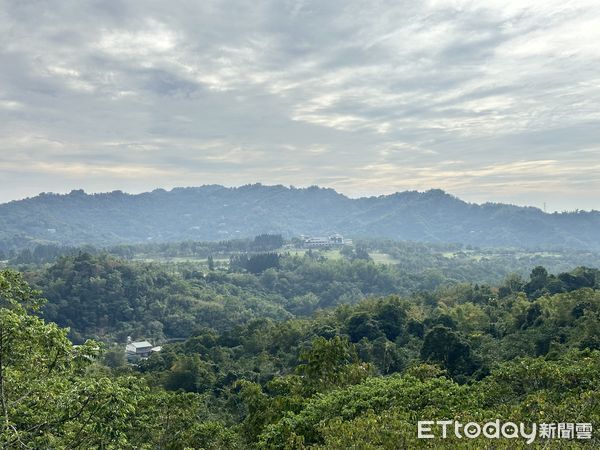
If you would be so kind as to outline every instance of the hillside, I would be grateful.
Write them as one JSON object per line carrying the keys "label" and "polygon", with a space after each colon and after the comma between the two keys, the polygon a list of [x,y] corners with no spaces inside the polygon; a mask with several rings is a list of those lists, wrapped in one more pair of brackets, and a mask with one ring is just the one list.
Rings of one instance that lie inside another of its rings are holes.
{"label": "hillside", "polygon": [[217,240],[241,238],[268,232],[282,233],[286,237],[337,232],[353,237],[371,237],[430,242],[447,242],[490,247],[559,248],[600,250],[600,211],[545,214],[537,208],[497,204],[470,204],[437,189],[424,192],[408,191],[385,196],[351,199],[333,190],[314,187],[303,189],[255,184],[234,188],[212,185],[193,188],[177,188],[170,191],[159,189],[147,193],[132,195],[117,191],[109,193],[89,195],[80,190],[64,195],[43,193],[35,197],[0,205],[0,250],[17,249],[41,242],[50,242],[68,245],[94,244],[105,245],[154,241]]}

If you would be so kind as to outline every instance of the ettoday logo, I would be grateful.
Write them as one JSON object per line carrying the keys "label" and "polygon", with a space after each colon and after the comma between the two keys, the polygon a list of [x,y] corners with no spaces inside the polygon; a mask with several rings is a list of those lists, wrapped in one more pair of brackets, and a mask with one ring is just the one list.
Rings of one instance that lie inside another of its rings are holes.
{"label": "ettoday logo", "polygon": [[592,423],[535,423],[529,424],[509,422],[501,422],[499,419],[482,424],[475,422],[462,423],[454,420],[419,421],[417,435],[418,439],[433,439],[437,438],[446,439],[452,435],[459,439],[475,439],[482,436],[488,439],[524,439],[528,445],[539,439],[592,439]]}

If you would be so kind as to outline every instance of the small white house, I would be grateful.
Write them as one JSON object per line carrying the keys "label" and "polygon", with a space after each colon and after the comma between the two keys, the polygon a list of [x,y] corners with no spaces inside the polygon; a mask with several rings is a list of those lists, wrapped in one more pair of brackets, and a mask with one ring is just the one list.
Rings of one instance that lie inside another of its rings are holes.
{"label": "small white house", "polygon": [[130,342],[129,339],[126,348],[127,358],[130,359],[143,358],[147,358],[153,352],[158,352],[162,350],[162,347],[158,346],[153,346],[149,341],[144,341]]}

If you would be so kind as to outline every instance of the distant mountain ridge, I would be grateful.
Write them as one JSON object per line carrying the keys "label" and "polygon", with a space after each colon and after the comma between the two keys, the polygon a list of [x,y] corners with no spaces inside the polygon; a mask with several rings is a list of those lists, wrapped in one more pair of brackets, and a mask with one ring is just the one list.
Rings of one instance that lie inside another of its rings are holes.
{"label": "distant mountain ridge", "polygon": [[409,191],[375,197],[351,199],[331,189],[315,187],[299,188],[254,184],[231,188],[215,185],[167,190],[159,189],[146,193],[131,195],[120,191],[89,195],[80,189],[64,195],[43,193],[35,197],[0,205],[0,250],[22,248],[38,242],[50,242],[68,245],[92,244],[101,246],[152,241],[221,240],[255,236],[262,233],[280,233],[287,237],[303,235],[321,235],[335,232],[354,237],[371,237],[418,241],[459,243],[487,247],[560,248],[600,251],[600,211],[545,214],[538,208],[489,203],[479,205],[465,202],[438,189],[423,192]]}

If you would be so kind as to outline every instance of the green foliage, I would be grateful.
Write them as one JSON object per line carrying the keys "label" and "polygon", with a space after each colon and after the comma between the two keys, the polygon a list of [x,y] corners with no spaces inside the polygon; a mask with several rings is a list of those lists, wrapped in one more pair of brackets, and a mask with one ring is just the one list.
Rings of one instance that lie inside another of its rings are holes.
{"label": "green foliage", "polygon": [[[239,379],[254,382],[264,387],[280,374],[304,375],[305,390],[300,395],[328,390],[327,386],[340,386],[345,378],[367,372],[384,375],[402,372],[424,362],[438,366],[456,381],[463,383],[480,379],[501,362],[524,356],[558,357],[574,349],[597,349],[600,312],[599,291],[584,289],[531,301],[521,294],[501,299],[487,291],[484,304],[477,293],[483,289],[460,289],[443,290],[435,294],[402,298],[394,296],[366,300],[354,306],[341,306],[332,311],[323,312],[311,319],[295,319],[282,322],[254,319],[242,325],[220,331],[208,329],[197,330],[185,343],[167,345],[161,354],[155,355],[140,365],[140,371],[152,375],[156,383],[173,390],[182,389],[193,392],[212,392],[223,396]],[[194,383],[200,366],[204,368],[201,378],[206,383],[200,388]],[[323,371],[322,377],[314,375],[319,370]]]}
{"label": "green foliage", "polygon": [[582,288],[596,288],[600,287],[600,271],[593,269],[584,267],[580,267],[570,273],[562,273],[557,276],[549,274],[544,267],[538,266],[532,270],[530,277],[530,281],[523,286],[523,291],[527,294],[529,298],[534,299],[541,297],[542,295],[573,291]]}
{"label": "green foliage", "polygon": [[130,442],[140,446],[131,448],[158,449],[175,450],[187,448],[197,448],[209,450],[235,449],[243,449],[239,435],[233,427],[228,427],[224,421],[210,412],[209,398],[193,394],[172,393],[154,389],[141,399],[135,414],[131,418],[131,423],[128,434]]}
{"label": "green foliage", "polygon": [[[486,379],[474,384],[461,386],[443,377],[416,378],[411,375],[370,378],[363,383],[330,392],[307,401],[301,411],[285,415],[271,425],[259,436],[259,448],[271,449],[288,448],[325,448],[330,449],[353,448],[419,448],[432,444],[417,439],[416,422],[421,419],[455,418],[465,423],[471,420],[481,422],[498,419],[529,423],[534,422],[577,422],[582,418],[596,424],[600,418],[600,405],[598,401],[600,369],[600,352],[590,353],[573,353],[567,358],[556,361],[546,361],[539,359],[524,359],[502,365]],[[462,442],[451,438],[441,443],[439,439],[435,445],[455,449]],[[499,441],[496,448],[514,448],[525,444],[521,442]],[[486,447],[491,443],[483,437],[468,443],[474,448]],[[589,445],[598,445],[600,439],[596,437]],[[577,443],[571,442],[571,448],[578,448]]]}
{"label": "green foliage", "polygon": [[270,268],[278,268],[280,265],[280,256],[276,253],[257,253],[259,254],[247,255],[235,255],[230,258],[230,263],[229,265],[232,270],[245,270],[253,274],[260,274]]}
{"label": "green foliage", "polygon": [[[9,269],[0,273],[0,448],[218,449],[275,448],[419,448],[434,444],[416,440],[417,420],[451,418],[481,422],[496,419],[530,422],[590,422],[600,427],[600,298],[597,269],[582,268],[554,275],[541,267],[535,268],[527,282],[512,274],[497,288],[486,285],[449,283],[433,291],[421,291],[402,296],[386,294],[400,290],[407,279],[417,287],[431,278],[404,277],[399,269],[359,259],[326,260],[315,254],[302,256],[281,255],[278,266],[252,273],[120,261],[111,256],[80,254],[59,259],[54,265],[25,274],[51,298],[47,305],[21,275]],[[113,342],[105,352],[103,344],[83,339],[92,336],[121,340],[129,333],[162,339],[179,336],[187,339],[164,344],[162,351],[132,365],[125,362],[123,347]],[[84,344],[74,347],[62,325],[74,325],[71,335]],[[497,448],[520,448],[521,442],[499,441]],[[452,438],[442,444],[456,449],[465,443]],[[484,448],[489,442],[476,439],[473,448]],[[597,435],[589,446],[600,446]],[[568,442],[569,448],[578,448],[578,442]]]}
{"label": "green foliage", "polygon": [[[156,388],[151,391],[140,377],[127,376],[111,377],[98,363],[102,355],[102,347],[91,340],[80,346],[73,346],[67,338],[67,331],[32,314],[42,302],[37,293],[30,288],[19,274],[11,271],[1,271],[0,279],[0,449],[58,448],[86,448],[121,449],[156,448],[173,449],[202,447],[208,449],[243,448],[238,433],[226,426],[222,419],[208,412],[206,398],[193,394],[169,393]],[[106,361],[115,368],[122,368],[123,363],[116,349],[105,354]],[[194,381],[195,391],[207,380],[206,374],[196,371]],[[195,369],[202,365],[195,356],[191,365]],[[175,366],[174,377],[178,373]]]}
{"label": "green foliage", "polygon": [[146,338],[159,342],[167,338],[189,337],[198,326],[208,326],[222,329],[233,324],[243,323],[257,316],[281,319],[291,316],[278,303],[266,298],[256,289],[248,289],[242,293],[244,281],[234,277],[230,282],[216,274],[204,276],[191,274],[185,277],[154,264],[127,263],[105,255],[95,256],[83,253],[74,257],[64,257],[48,269],[30,274],[30,280],[43,290],[49,301],[44,310],[45,318],[71,329],[71,337],[77,342],[81,342],[87,337],[91,336],[104,340],[125,341],[127,336]]}
{"label": "green foliage", "polygon": [[19,275],[4,270],[0,275],[0,297],[3,305],[0,309],[0,395],[1,411],[0,442],[6,448],[54,448],[103,446],[107,448],[117,448],[126,442],[125,432],[127,419],[134,410],[140,390],[132,378],[113,380],[101,375],[87,375],[89,369],[99,354],[98,344],[90,341],[80,347],[74,347],[66,337],[66,331],[55,324],[48,324],[28,312],[27,308],[32,302],[39,303],[36,293],[29,288]]}
{"label": "green foliage", "polygon": [[212,387],[216,380],[213,368],[207,363],[201,360],[197,354],[192,356],[183,356],[177,359],[169,371],[164,382],[165,387],[170,390],[183,390],[187,392],[203,392]]}
{"label": "green foliage", "polygon": [[262,234],[255,237],[253,241],[253,245],[257,250],[262,251],[270,251],[280,249],[284,245],[284,241],[283,237],[279,234]]}
{"label": "green foliage", "polygon": [[329,389],[359,382],[371,372],[370,366],[360,363],[354,345],[336,335],[333,339],[326,339],[320,336],[314,339],[310,348],[301,352],[300,357],[301,364],[297,366],[296,370],[302,377],[305,393],[323,392]]}
{"label": "green foliage", "polygon": [[449,328],[439,325],[437,325],[426,334],[421,351],[421,358],[425,361],[437,363],[448,370],[451,375],[471,375],[478,368],[476,363],[473,359],[470,345]]}

